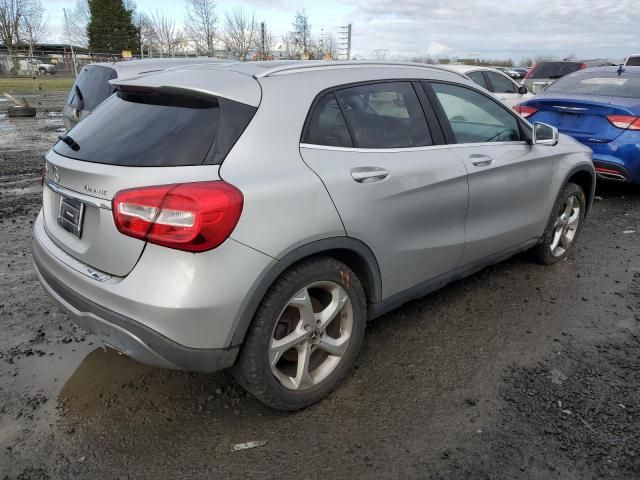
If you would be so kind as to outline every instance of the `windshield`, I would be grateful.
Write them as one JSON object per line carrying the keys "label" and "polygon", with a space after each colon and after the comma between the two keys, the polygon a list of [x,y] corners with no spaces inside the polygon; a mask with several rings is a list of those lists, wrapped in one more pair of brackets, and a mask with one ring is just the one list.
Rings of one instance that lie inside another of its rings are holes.
{"label": "windshield", "polygon": [[118,77],[114,69],[107,67],[95,65],[89,65],[82,68],[67,99],[67,104],[77,109],[90,111],[94,109],[113,93],[113,87],[107,82]]}
{"label": "windshield", "polygon": [[171,93],[160,89],[152,91],[120,92],[110,97],[93,113],[73,128],[54,147],[55,152],[74,159],[98,163],[127,166],[182,166],[221,162],[249,123],[256,109],[252,107],[225,99],[208,96],[195,96],[191,93]]}
{"label": "windshield", "polygon": [[629,98],[640,97],[640,75],[624,75],[619,76],[616,72],[580,72],[575,74],[567,76],[554,83],[546,88],[545,92],[568,94],[594,95],[599,96],[612,96]]}
{"label": "windshield", "polygon": [[530,75],[530,78],[560,78],[567,74],[572,73],[582,68],[582,62],[543,62],[534,67],[534,68]]}

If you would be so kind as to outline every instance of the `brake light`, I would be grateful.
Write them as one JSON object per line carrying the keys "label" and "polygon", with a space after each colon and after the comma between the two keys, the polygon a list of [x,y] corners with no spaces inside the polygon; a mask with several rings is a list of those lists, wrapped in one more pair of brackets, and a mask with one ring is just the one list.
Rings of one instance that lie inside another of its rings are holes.
{"label": "brake light", "polygon": [[640,130],[640,117],[631,115],[607,115],[607,120],[614,126],[621,129],[636,130]]}
{"label": "brake light", "polygon": [[538,111],[538,109],[534,107],[526,105],[518,104],[513,107],[514,110],[518,113],[524,118],[526,118],[534,114]]}
{"label": "brake light", "polygon": [[587,65],[584,63],[582,63],[581,66],[581,70],[583,70],[587,68]]}
{"label": "brake light", "polygon": [[211,181],[155,186],[124,190],[117,193],[113,200],[113,214],[116,227],[123,234],[167,247],[194,252],[210,250],[222,244],[229,236],[238,222],[243,206],[243,195],[237,188],[223,181]]}
{"label": "brake light", "polygon": [[533,72],[537,66],[538,65],[535,65],[531,68],[530,68],[524,78],[525,79],[526,79],[530,78]]}

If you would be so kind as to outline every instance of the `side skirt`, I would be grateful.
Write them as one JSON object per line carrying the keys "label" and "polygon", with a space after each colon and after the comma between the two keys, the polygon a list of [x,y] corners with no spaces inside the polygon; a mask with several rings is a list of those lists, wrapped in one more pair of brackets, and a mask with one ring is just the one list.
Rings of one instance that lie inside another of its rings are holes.
{"label": "side skirt", "polygon": [[368,320],[372,320],[391,311],[396,309],[412,300],[425,296],[439,289],[452,282],[469,276],[487,267],[501,262],[517,254],[527,250],[539,243],[540,239],[536,238],[514,247],[455,269],[449,272],[393,295],[378,303],[373,303],[369,305]]}

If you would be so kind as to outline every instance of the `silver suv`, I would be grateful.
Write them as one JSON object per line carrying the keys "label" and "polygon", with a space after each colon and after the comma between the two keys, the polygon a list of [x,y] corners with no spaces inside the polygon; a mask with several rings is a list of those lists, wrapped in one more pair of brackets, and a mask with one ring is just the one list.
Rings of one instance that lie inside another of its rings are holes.
{"label": "silver suv", "polygon": [[425,65],[342,62],[267,62],[186,67],[113,83],[117,91],[47,153],[43,208],[35,223],[33,249],[36,270],[44,287],[75,316],[77,323],[110,346],[142,362],[168,368],[210,372],[231,366],[238,381],[260,401],[280,409],[300,409],[326,396],[347,375],[361,347],[366,322],[409,301],[524,250],[546,265],[565,259],[578,234],[593,197],[594,173],[590,150],[546,124],[531,125],[463,75]]}

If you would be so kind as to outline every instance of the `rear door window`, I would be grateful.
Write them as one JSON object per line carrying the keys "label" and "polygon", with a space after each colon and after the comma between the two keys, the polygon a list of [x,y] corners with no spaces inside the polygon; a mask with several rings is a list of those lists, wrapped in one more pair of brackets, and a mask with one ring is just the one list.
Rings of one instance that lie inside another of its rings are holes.
{"label": "rear door window", "polygon": [[54,147],[55,152],[70,158],[97,163],[127,166],[174,166],[197,165],[205,163],[221,163],[253,117],[256,108],[226,99],[200,95],[194,92],[176,93],[171,89],[160,89],[142,92],[120,91],[106,100],[97,111],[72,128],[67,135],[67,143],[60,141]]}
{"label": "rear door window", "polygon": [[519,124],[515,116],[501,105],[484,95],[469,88],[449,84],[433,83],[431,85],[455,135],[457,143],[477,143],[515,141],[521,140]]}
{"label": "rear door window", "polygon": [[353,143],[343,115],[333,92],[326,94],[317,102],[309,119],[305,133],[303,137],[303,143],[331,146],[346,147],[353,147]]}
{"label": "rear door window", "polygon": [[632,56],[628,58],[625,65],[628,66],[640,66],[640,55],[636,56]]}
{"label": "rear door window", "polygon": [[337,90],[336,96],[352,135],[355,148],[403,148],[433,145],[432,139],[426,119],[414,88],[410,82],[390,82],[358,86]]}
{"label": "rear door window", "polygon": [[516,87],[512,81],[508,78],[496,72],[487,71],[485,73],[488,77],[492,85],[492,91],[495,93],[517,93]]}
{"label": "rear door window", "polygon": [[67,100],[67,103],[76,109],[92,111],[115,91],[108,81],[117,78],[117,72],[113,69],[108,67],[96,65],[89,65],[83,67],[76,80]]}
{"label": "rear door window", "polygon": [[477,84],[488,90],[490,89],[482,72],[483,71],[474,71],[472,72],[466,73],[468,77]]}

